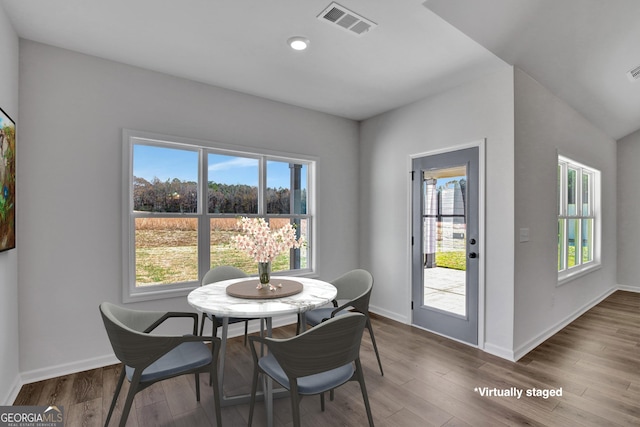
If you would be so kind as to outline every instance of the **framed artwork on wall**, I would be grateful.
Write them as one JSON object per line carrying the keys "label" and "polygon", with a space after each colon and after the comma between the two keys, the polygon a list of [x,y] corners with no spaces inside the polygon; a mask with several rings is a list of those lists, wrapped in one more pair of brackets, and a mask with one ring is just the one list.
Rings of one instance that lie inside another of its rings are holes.
{"label": "framed artwork on wall", "polygon": [[15,248],[16,241],[15,220],[15,197],[16,163],[15,159],[16,139],[16,130],[15,123],[4,110],[0,109],[0,252]]}

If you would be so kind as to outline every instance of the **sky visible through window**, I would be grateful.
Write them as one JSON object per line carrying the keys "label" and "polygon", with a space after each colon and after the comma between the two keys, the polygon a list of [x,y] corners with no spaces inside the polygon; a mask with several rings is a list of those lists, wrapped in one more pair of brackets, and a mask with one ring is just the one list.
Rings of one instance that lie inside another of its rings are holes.
{"label": "sky visible through window", "polygon": [[[198,152],[186,150],[136,144],[134,148],[134,154],[133,175],[151,182],[155,177],[164,182],[176,178],[182,181],[197,181],[198,171]],[[236,184],[258,186],[258,160],[253,158],[214,154],[208,154],[209,180],[217,183],[234,185]],[[268,173],[267,186],[271,188],[290,188],[290,171],[288,162],[268,161],[267,166]],[[302,173],[302,186],[306,189],[306,173]]]}

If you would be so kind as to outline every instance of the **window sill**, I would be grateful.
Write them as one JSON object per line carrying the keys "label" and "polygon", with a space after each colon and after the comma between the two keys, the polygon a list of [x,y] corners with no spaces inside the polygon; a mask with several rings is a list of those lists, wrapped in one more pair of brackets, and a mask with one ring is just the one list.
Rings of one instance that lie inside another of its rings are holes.
{"label": "window sill", "polygon": [[[193,290],[200,286],[197,282],[191,282],[181,285],[170,285],[151,287],[141,291],[133,291],[125,290],[123,297],[123,303],[131,303],[155,300],[177,298],[184,298]],[[273,277],[281,276],[318,278],[317,274],[309,269],[294,271],[272,273]],[[255,278],[258,276],[252,275],[247,278]]]}
{"label": "window sill", "polygon": [[123,297],[123,303],[131,303],[172,298],[185,297],[193,290],[199,286],[197,283],[192,283],[185,286],[177,287],[179,286],[157,286],[153,288],[149,288],[142,291],[133,291],[125,290]]}
{"label": "window sill", "polygon": [[601,269],[601,263],[589,265],[568,273],[564,273],[558,276],[558,281],[556,287],[561,286],[578,278],[582,277],[595,271]]}

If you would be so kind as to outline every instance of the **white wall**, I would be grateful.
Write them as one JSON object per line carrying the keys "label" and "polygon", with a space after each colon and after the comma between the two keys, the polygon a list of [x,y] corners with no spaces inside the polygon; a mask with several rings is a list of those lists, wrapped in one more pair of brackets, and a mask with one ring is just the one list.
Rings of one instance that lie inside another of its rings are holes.
{"label": "white wall", "polygon": [[[0,253],[0,353],[1,357],[0,368],[0,405],[11,405],[17,394],[20,383],[19,366],[18,303],[18,259],[19,243],[18,248]],[[18,38],[2,6],[0,4],[0,58],[2,58],[0,69],[0,107],[16,121],[18,136],[16,144],[16,154],[19,160],[21,153],[19,136],[20,128],[18,109],[18,75],[19,67]],[[17,164],[17,192],[20,185],[20,170]],[[16,210],[18,216],[20,211],[20,199],[17,195],[16,202]],[[17,229],[18,237],[21,231]],[[21,222],[17,221],[18,228]]]}
{"label": "white wall", "polygon": [[[317,228],[320,238],[316,258],[320,277],[332,278],[357,266],[357,232],[358,226],[357,183],[358,126],[356,122],[145,70],[28,41],[20,40],[20,114],[22,131],[20,136],[21,202],[19,243],[21,255],[18,265],[20,293],[20,368],[26,382],[100,365],[109,360],[111,352],[98,311],[98,304],[103,301],[121,302],[121,172],[121,128],[318,156],[319,160]],[[140,308],[190,310],[185,297],[129,305]]]}
{"label": "white wall", "polygon": [[640,159],[640,130],[619,140],[617,146],[617,162],[618,167],[617,186],[617,205],[618,209],[617,220],[617,283],[622,288],[640,292],[640,263],[638,263],[638,241],[640,241],[640,227],[638,227],[638,220],[640,213],[640,200],[637,196],[637,188],[640,181],[640,167],[638,167],[638,159]]}
{"label": "white wall", "polygon": [[486,263],[486,321],[484,346],[487,351],[509,358],[511,354],[513,333],[513,208],[514,204],[513,167],[514,132],[513,127],[513,68],[507,67],[502,71],[413,104],[364,121],[361,125],[360,182],[360,258],[362,267],[371,270],[376,280],[371,302],[372,310],[404,322],[411,322],[410,301],[409,181],[410,155],[471,143],[486,138],[486,236],[484,259]]}
{"label": "white wall", "polygon": [[[515,322],[514,347],[517,359],[600,299],[615,287],[616,269],[616,142],[597,129],[566,104],[522,71],[516,69],[515,76],[515,237]],[[557,149],[562,154],[601,171],[602,189],[602,268],[557,287]],[[529,228],[530,241],[519,243],[520,228]]]}

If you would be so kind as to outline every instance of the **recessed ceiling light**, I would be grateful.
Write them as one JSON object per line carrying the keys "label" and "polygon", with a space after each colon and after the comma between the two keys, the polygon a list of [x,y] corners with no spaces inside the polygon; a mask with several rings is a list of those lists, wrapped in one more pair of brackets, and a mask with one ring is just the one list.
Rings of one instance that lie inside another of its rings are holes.
{"label": "recessed ceiling light", "polygon": [[297,37],[292,37],[287,40],[287,43],[292,49],[300,51],[307,49],[308,46],[310,42],[307,38],[299,36],[295,36]]}

